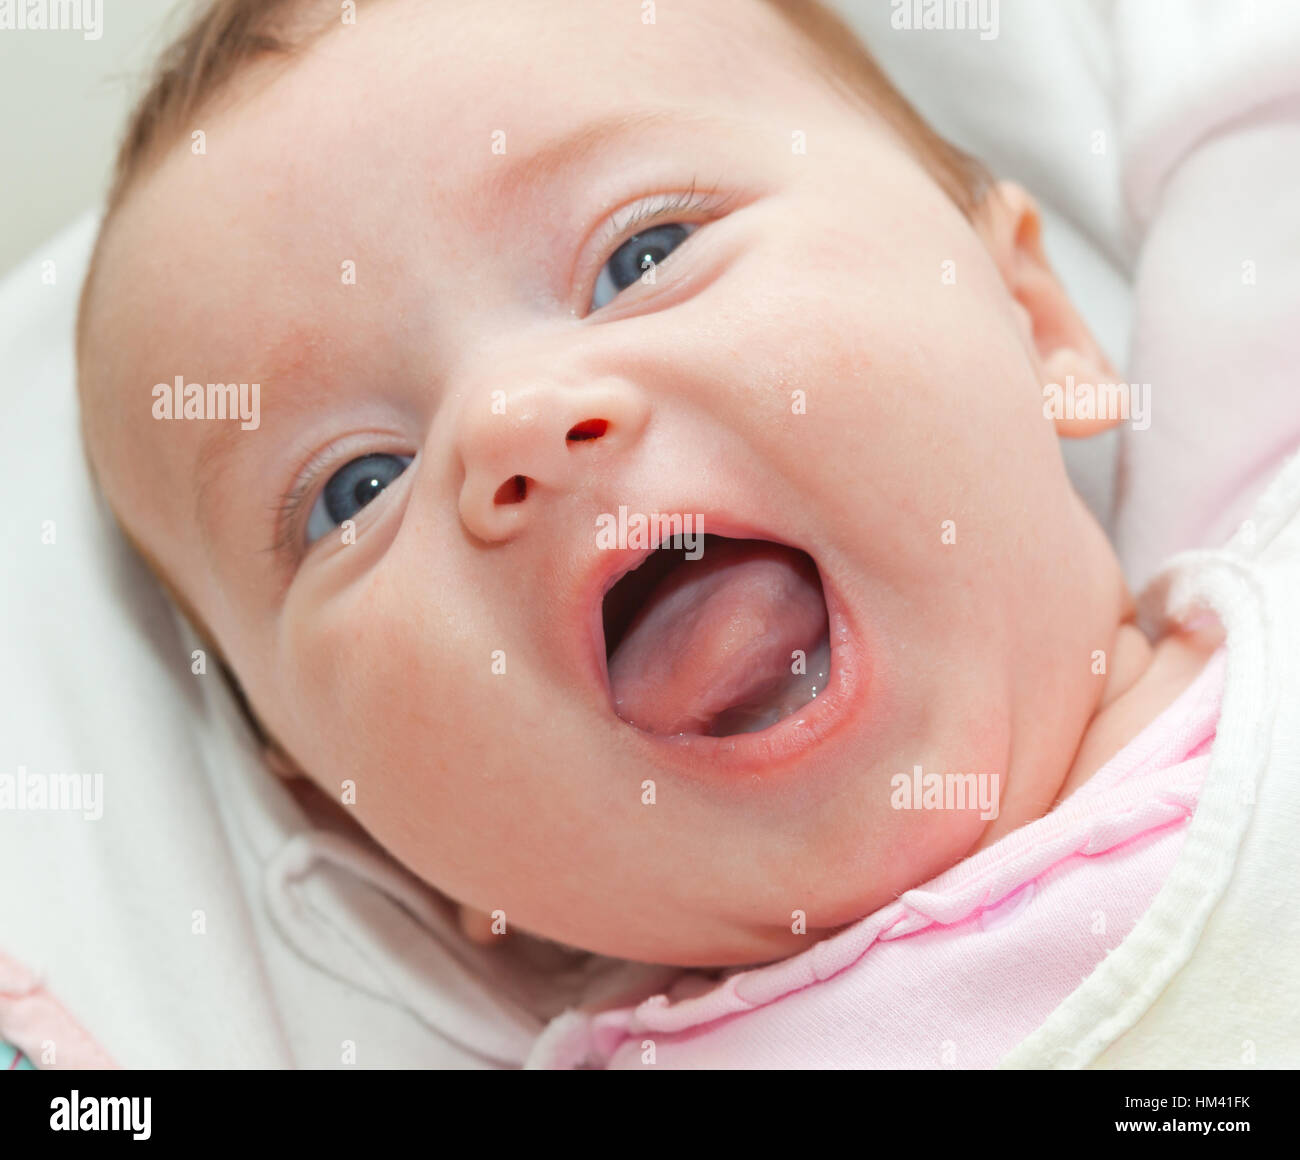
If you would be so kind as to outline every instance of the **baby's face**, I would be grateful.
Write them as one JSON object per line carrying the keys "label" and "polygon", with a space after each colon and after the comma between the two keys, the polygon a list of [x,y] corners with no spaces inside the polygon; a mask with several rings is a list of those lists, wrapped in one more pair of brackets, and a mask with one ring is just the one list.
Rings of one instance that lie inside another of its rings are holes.
{"label": "baby's face", "polygon": [[[205,153],[184,139],[128,200],[108,244],[92,339],[102,391],[90,419],[103,483],[123,521],[207,623],[266,726],[305,773],[336,801],[355,783],[354,817],[393,855],[449,896],[528,931],[615,956],[690,964],[756,961],[793,952],[952,864],[988,834],[979,810],[895,810],[890,779],[914,769],[998,774],[1003,819],[1048,808],[1099,692],[1088,658],[1111,641],[1116,603],[1102,537],[1071,491],[1043,404],[1035,340],[987,244],[903,145],[797,61],[792,33],[755,0],[661,3],[651,25],[637,3],[391,3],[330,34],[279,76],[255,70],[240,82],[241,99],[199,119]],[[261,422],[153,419],[153,387],[185,383],[259,382]],[[703,516],[703,558],[653,556],[634,580],[613,586],[648,555],[635,539],[637,516]],[[624,508],[633,547],[608,547]]]}

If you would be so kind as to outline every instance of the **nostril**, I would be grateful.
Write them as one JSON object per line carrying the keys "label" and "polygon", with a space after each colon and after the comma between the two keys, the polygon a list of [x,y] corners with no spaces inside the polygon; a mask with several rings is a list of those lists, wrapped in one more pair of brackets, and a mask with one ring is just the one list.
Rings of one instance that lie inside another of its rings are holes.
{"label": "nostril", "polygon": [[599,438],[606,434],[609,426],[608,421],[601,419],[588,419],[577,424],[569,430],[566,436],[566,441],[570,443],[585,441]]}
{"label": "nostril", "polygon": [[494,496],[494,504],[499,506],[520,503],[526,499],[530,480],[522,475],[515,475],[500,486]]}

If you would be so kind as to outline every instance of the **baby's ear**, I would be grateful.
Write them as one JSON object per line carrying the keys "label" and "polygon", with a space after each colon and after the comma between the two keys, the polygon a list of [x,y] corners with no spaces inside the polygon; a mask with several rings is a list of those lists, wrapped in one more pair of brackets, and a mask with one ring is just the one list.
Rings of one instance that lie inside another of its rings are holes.
{"label": "baby's ear", "polygon": [[[1032,355],[1041,385],[1066,391],[1069,380],[1092,388],[1103,382],[1113,382],[1118,377],[1047,261],[1042,247],[1040,217],[1034,199],[1018,184],[1000,181],[980,207],[976,224],[1016,305],[1027,346]],[[1056,418],[1057,434],[1066,437],[1087,437],[1117,425],[1120,415],[1107,418]]]}

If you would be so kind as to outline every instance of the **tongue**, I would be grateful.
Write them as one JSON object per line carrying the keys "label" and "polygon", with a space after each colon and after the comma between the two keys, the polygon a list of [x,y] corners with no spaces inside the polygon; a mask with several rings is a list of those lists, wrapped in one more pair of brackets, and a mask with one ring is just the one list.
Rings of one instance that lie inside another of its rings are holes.
{"label": "tongue", "polygon": [[608,661],[609,677],[618,716],[648,731],[667,734],[717,732],[715,721],[778,697],[790,682],[794,650],[813,651],[827,634],[827,611],[816,567],[805,553],[773,543],[724,539],[710,542],[702,560],[683,560],[653,590]]}

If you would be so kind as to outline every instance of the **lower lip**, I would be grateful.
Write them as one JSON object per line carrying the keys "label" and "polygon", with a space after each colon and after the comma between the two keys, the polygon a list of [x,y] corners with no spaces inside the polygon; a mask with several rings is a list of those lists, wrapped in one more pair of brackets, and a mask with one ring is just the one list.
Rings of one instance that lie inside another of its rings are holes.
{"label": "lower lip", "polygon": [[[818,565],[818,571],[827,608],[831,659],[830,679],[827,688],[800,709],[761,731],[718,736],[698,734],[655,734],[623,722],[663,759],[697,764],[711,771],[776,774],[805,760],[813,753],[848,728],[863,700],[861,693],[867,680],[859,633],[843,604]],[[602,663],[602,673],[608,690],[608,673]]]}

